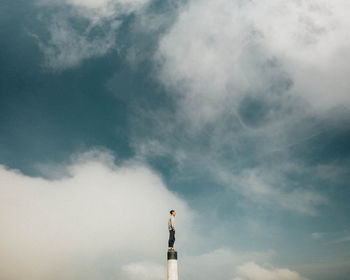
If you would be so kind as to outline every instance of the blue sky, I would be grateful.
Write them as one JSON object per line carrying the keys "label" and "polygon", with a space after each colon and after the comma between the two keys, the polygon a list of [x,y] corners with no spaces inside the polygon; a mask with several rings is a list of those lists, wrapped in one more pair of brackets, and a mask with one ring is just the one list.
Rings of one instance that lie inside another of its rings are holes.
{"label": "blue sky", "polygon": [[349,2],[341,0],[270,1],[194,0],[181,1],[123,0],[53,0],[5,1],[0,4],[0,93],[0,136],[1,220],[6,229],[0,241],[2,247],[0,271],[6,279],[81,279],[164,279],[168,210],[176,208],[178,227],[175,246],[180,254],[180,278],[247,280],[287,279],[348,280],[350,259],[349,173],[350,149],[349,46]]}

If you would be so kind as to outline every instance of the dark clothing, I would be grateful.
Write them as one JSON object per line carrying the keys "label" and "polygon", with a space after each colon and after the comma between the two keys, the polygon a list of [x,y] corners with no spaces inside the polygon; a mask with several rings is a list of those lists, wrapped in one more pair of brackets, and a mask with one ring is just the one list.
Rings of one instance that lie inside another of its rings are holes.
{"label": "dark clothing", "polygon": [[168,247],[172,247],[174,246],[175,238],[175,231],[173,230],[169,230],[169,236]]}

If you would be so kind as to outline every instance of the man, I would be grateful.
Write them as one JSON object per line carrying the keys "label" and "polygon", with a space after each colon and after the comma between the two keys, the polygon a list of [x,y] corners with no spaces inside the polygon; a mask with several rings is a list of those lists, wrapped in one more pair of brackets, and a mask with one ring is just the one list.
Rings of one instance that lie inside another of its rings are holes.
{"label": "man", "polygon": [[171,210],[170,213],[171,216],[170,217],[168,221],[169,238],[168,245],[168,249],[169,251],[173,251],[174,250],[173,245],[174,247],[175,237],[175,217],[176,213],[175,210]]}

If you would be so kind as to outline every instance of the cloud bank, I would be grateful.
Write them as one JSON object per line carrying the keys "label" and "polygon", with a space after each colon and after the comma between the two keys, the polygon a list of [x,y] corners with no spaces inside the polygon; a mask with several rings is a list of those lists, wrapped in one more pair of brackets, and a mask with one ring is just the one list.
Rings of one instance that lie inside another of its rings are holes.
{"label": "cloud bank", "polygon": [[[167,229],[166,224],[169,208],[176,208],[179,214],[177,222],[183,233],[177,240],[179,246],[186,246],[189,240],[191,228],[190,224],[194,214],[184,201],[166,189],[160,177],[147,167],[139,164],[128,164],[121,166],[115,166],[109,155],[94,152],[86,154],[66,169],[71,176],[51,181],[45,179],[28,177],[15,170],[9,170],[2,165],[0,169],[1,185],[1,212],[0,219],[3,229],[0,239],[2,249],[0,255],[1,279],[81,279],[109,278],[120,279],[122,273],[126,279],[144,279],[137,271],[143,271],[156,279],[163,277],[163,269],[156,268],[162,263],[167,247]],[[133,263],[146,261],[150,262],[142,265]]]}

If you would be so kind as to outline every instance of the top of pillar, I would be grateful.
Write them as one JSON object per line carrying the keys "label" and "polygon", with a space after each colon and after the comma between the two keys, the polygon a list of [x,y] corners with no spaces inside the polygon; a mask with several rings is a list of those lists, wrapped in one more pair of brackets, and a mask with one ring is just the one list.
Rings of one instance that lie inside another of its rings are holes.
{"label": "top of pillar", "polygon": [[170,260],[172,259],[177,260],[177,251],[168,251],[167,255],[167,259]]}

